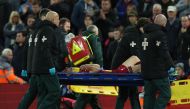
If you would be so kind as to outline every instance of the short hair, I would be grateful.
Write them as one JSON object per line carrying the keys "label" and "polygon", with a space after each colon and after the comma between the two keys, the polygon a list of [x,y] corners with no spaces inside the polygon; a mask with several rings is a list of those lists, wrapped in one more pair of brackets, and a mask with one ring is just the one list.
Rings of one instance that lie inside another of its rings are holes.
{"label": "short hair", "polygon": [[42,8],[39,14],[39,18],[42,19],[42,17],[45,17],[50,10],[51,12],[51,10],[47,8],[43,8],[43,10]]}
{"label": "short hair", "polygon": [[31,14],[30,13],[27,17],[27,19],[31,18],[35,19],[35,16]]}
{"label": "short hair", "polygon": [[96,33],[97,30],[98,32],[98,27],[95,25],[90,25],[87,27],[87,31],[94,33]]}
{"label": "short hair", "polygon": [[70,21],[68,18],[64,17],[60,19],[60,21],[59,25],[64,25],[66,21],[67,22],[71,22]]}
{"label": "short hair", "polygon": [[145,25],[152,22],[151,21],[150,19],[145,17],[141,17],[141,19],[140,17],[137,23],[137,28],[143,27]]}
{"label": "short hair", "polygon": [[18,33],[22,33],[23,37],[26,37],[27,35],[27,31],[23,30],[21,31],[16,32]]}
{"label": "short hair", "polygon": [[4,50],[3,48],[2,55],[2,56],[6,56],[11,52],[13,51],[9,48],[5,48]]}
{"label": "short hair", "polygon": [[40,0],[33,0],[32,3],[32,5],[37,5],[41,6],[41,4]]}
{"label": "short hair", "polygon": [[157,4],[154,4],[152,9],[157,8],[161,9],[162,11],[162,6],[160,4],[156,3]]}
{"label": "short hair", "polygon": [[89,15],[90,14],[85,14],[85,15],[84,19],[85,18],[89,17],[94,23],[94,19],[93,16]]}

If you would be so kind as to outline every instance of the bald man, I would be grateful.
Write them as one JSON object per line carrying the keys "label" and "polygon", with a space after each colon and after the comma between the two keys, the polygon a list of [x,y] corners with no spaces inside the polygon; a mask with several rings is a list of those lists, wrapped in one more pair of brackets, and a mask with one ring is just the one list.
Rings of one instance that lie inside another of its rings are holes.
{"label": "bald man", "polygon": [[141,56],[141,71],[145,81],[144,90],[145,90],[144,101],[144,109],[165,109],[167,104],[169,101],[171,96],[170,83],[168,77],[168,71],[171,67],[175,66],[174,65],[168,50],[167,39],[166,40],[167,37],[163,31],[167,21],[166,17],[162,14],[158,14],[155,18],[154,23],[152,24],[148,24],[143,27],[144,31],[143,37],[141,43],[142,41],[141,48],[142,53]]}
{"label": "bald man", "polygon": [[38,109],[47,109],[45,108],[52,109],[57,109],[59,108],[60,86],[58,78],[56,74],[56,70],[55,59],[59,52],[59,48],[57,47],[57,43],[56,36],[58,33],[57,34],[55,30],[56,30],[59,24],[59,16],[56,12],[52,11],[49,11],[46,15],[46,20],[42,21],[38,28],[38,30],[36,36],[34,40],[34,51],[33,55],[32,72],[39,76],[38,87],[38,94],[41,95],[37,97],[40,99],[38,103]]}
{"label": "bald man", "polygon": [[30,73],[32,73],[32,77],[35,77],[35,84],[37,88],[37,90],[33,90],[31,91],[36,91],[38,99],[38,104],[37,108],[40,109],[59,109],[60,86],[58,78],[56,74],[55,61],[56,56],[59,55],[59,49],[56,44],[57,44],[56,36],[57,36],[56,30],[59,23],[59,16],[56,12],[52,11],[49,11],[44,18],[40,23],[35,32],[34,37],[30,40],[28,42],[28,47],[33,46],[32,58],[31,67]]}

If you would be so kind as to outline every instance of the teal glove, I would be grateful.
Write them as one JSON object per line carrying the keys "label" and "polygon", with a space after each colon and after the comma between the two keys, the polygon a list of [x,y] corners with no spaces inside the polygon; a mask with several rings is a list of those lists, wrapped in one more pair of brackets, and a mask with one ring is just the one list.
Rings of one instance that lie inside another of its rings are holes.
{"label": "teal glove", "polygon": [[173,74],[175,72],[175,68],[174,67],[170,67],[170,69],[168,71],[169,75]]}
{"label": "teal glove", "polygon": [[50,75],[53,75],[51,76],[55,75],[56,69],[54,67],[50,69],[49,70]]}
{"label": "teal glove", "polygon": [[27,71],[26,70],[22,70],[21,75],[23,77],[27,77]]}

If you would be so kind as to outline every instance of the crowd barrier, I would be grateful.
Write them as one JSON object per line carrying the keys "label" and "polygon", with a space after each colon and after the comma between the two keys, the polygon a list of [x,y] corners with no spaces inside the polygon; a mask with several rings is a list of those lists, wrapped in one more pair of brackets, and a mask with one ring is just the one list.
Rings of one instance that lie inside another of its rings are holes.
{"label": "crowd barrier", "polygon": [[185,104],[190,104],[190,80],[181,80],[177,81],[173,81],[171,84],[171,89],[172,93],[171,102],[172,105]]}

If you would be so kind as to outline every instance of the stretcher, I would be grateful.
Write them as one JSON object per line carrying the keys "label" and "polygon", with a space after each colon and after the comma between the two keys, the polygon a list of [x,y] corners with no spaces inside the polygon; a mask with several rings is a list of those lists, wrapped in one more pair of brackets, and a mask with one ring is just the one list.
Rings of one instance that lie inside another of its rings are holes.
{"label": "stretcher", "polygon": [[63,84],[69,85],[69,88],[73,91],[77,93],[96,94],[108,95],[117,96],[118,94],[118,87],[116,86],[134,86],[134,85],[138,86],[142,86],[143,84],[143,80],[141,75],[140,74],[136,74],[118,73],[89,73],[83,72],[85,73],[58,73],[59,79],[60,79],[60,83]]}
{"label": "stretcher", "polygon": [[61,84],[74,85],[83,85],[100,86],[142,86],[144,83],[142,76],[140,74],[136,74],[118,73],[85,73],[87,72],[81,73],[66,73],[60,72],[62,73],[58,73],[58,78],[59,76],[60,82]]}

